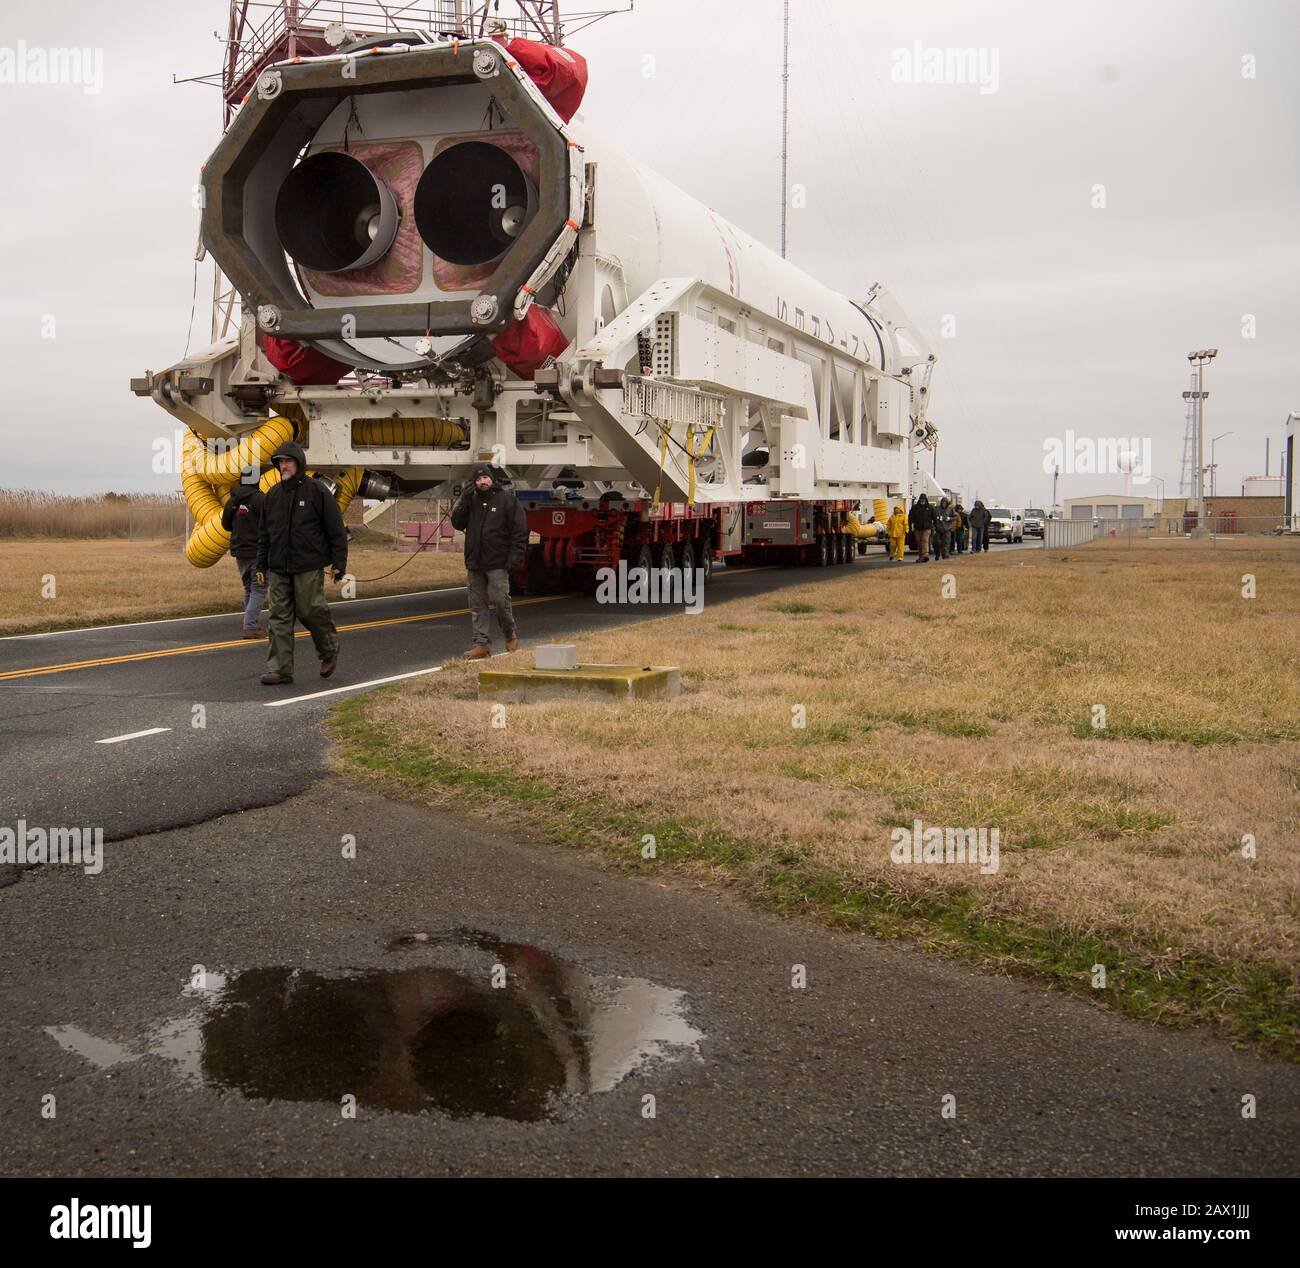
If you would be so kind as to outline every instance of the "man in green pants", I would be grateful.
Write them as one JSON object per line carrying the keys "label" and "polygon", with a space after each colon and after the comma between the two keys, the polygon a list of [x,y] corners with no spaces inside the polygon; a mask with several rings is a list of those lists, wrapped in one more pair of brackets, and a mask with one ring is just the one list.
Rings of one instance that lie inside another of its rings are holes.
{"label": "man in green pants", "polygon": [[267,492],[258,543],[257,576],[268,585],[270,650],[262,684],[270,686],[293,682],[295,616],[310,633],[320,660],[320,676],[327,679],[336,669],[339,639],[324,594],[323,568],[332,565],[334,582],[341,581],[346,571],[348,542],[342,516],[334,495],[318,481],[307,475],[305,453],[296,442],[283,443],[272,457],[282,479]]}

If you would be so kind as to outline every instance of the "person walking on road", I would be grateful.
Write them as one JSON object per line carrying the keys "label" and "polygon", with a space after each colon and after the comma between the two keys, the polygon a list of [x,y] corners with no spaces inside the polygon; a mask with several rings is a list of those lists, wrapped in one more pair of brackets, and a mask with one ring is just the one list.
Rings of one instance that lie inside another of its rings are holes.
{"label": "person walking on road", "polygon": [[908,531],[908,519],[902,505],[896,505],[887,520],[885,525],[889,544],[889,559],[896,561],[903,561],[905,541]]}
{"label": "person walking on road", "polygon": [[334,582],[340,582],[346,573],[348,546],[347,534],[337,500],[323,484],[306,474],[305,453],[297,443],[290,441],[280,446],[270,459],[280,472],[280,481],[266,493],[257,554],[258,579],[268,586],[270,650],[262,684],[270,686],[293,682],[295,617],[309,632],[320,660],[320,677],[327,678],[333,674],[338,660],[338,635],[325,598],[323,568],[332,565]]}
{"label": "person walking on road", "polygon": [[918,497],[913,506],[910,517],[911,528],[915,531],[918,556],[918,563],[927,561],[929,557],[931,534],[934,522],[934,512],[929,503],[927,494],[923,492]]}
{"label": "person walking on road", "polygon": [[981,500],[976,500],[969,516],[971,535],[971,553],[988,552],[988,528],[991,516]]}
{"label": "person walking on road", "polygon": [[222,511],[222,525],[231,535],[230,552],[236,563],[244,590],[243,636],[246,640],[265,638],[266,630],[261,624],[261,612],[267,596],[266,586],[258,580],[257,554],[265,497],[256,484],[241,483],[235,485]]}
{"label": "person walking on road", "polygon": [[954,553],[959,554],[964,553],[966,549],[969,525],[968,520],[968,513],[962,505],[959,496],[955,502],[953,509],[954,520],[953,537],[953,543]]}
{"label": "person walking on road", "polygon": [[949,555],[951,536],[953,530],[954,516],[947,497],[940,499],[940,504],[934,516],[934,530],[939,559],[947,559]]}
{"label": "person walking on road", "polygon": [[512,491],[497,481],[492,468],[484,463],[474,469],[471,479],[450,515],[452,526],[464,533],[464,549],[474,642],[463,658],[476,659],[491,656],[491,623],[489,602],[494,604],[507,651],[515,651],[518,645],[517,630],[509,593],[509,574],[521,564],[528,544],[528,531],[525,513]]}

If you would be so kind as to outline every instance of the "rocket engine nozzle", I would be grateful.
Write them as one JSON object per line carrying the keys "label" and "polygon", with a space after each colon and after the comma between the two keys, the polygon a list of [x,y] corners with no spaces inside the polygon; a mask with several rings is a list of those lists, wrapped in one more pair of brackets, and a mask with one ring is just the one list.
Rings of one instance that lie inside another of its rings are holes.
{"label": "rocket engine nozzle", "polygon": [[422,239],[435,255],[457,265],[479,265],[498,258],[519,236],[537,209],[537,191],[514,159],[503,148],[486,142],[466,141],[445,148],[428,164],[417,186],[414,201],[414,218]]}
{"label": "rocket engine nozzle", "polygon": [[274,215],[277,235],[286,253],[302,266],[321,274],[363,268],[382,258],[389,251],[397,232],[399,215],[395,200],[385,184],[360,161],[345,153],[326,151],[305,158],[288,172],[277,196]]}

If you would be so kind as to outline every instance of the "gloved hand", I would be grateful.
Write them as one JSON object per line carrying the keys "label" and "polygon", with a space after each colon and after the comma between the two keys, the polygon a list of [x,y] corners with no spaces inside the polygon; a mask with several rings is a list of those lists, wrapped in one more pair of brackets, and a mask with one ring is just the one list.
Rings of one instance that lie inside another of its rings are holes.
{"label": "gloved hand", "polygon": [[260,570],[256,572],[256,583],[261,588],[265,588],[267,583],[265,572]]}
{"label": "gloved hand", "polygon": [[522,562],[523,556],[517,553],[511,553],[508,557],[506,567],[508,571],[512,572],[518,569]]}
{"label": "gloved hand", "polygon": [[344,570],[336,567],[332,571],[332,580],[336,583],[340,583],[344,578],[346,574]]}

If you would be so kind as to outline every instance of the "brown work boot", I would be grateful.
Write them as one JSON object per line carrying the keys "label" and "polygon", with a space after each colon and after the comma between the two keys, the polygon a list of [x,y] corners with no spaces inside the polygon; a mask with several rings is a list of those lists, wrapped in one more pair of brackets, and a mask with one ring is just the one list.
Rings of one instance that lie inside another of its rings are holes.
{"label": "brown work boot", "polygon": [[337,665],[338,655],[337,651],[332,655],[322,660],[320,664],[320,668],[319,672],[321,678],[329,678],[334,672]]}
{"label": "brown work boot", "polygon": [[257,629],[244,630],[242,636],[244,640],[260,640],[266,638],[268,632],[263,628],[255,628]]}
{"label": "brown work boot", "polygon": [[519,645],[516,631],[512,631],[505,637],[505,648],[507,652],[513,652],[517,650]]}
{"label": "brown work boot", "polygon": [[476,644],[467,651],[463,656],[464,659],[474,659],[487,658],[491,656],[490,648],[486,645]]}
{"label": "brown work boot", "polygon": [[286,675],[276,672],[268,672],[263,674],[260,680],[263,685],[271,686],[292,684],[293,680],[292,675]]}

